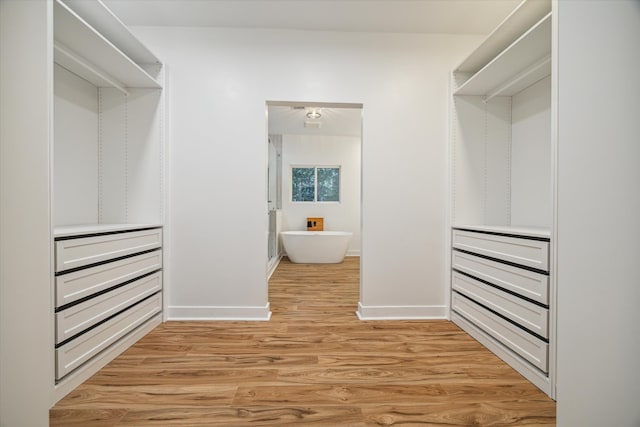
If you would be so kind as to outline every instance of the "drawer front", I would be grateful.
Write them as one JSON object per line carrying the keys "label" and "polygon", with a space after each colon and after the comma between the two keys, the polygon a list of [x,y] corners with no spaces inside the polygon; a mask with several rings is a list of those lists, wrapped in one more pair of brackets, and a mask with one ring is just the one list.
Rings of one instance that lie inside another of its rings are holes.
{"label": "drawer front", "polygon": [[56,241],[56,272],[59,272],[96,263],[161,247],[162,241],[162,229],[154,229],[87,237],[83,237]]}
{"label": "drawer front", "polygon": [[128,284],[64,310],[56,314],[56,343],[59,343],[75,335],[124,309],[158,291],[162,288],[162,276],[160,271]]}
{"label": "drawer front", "polygon": [[162,268],[162,251],[158,250],[136,256],[61,275],[56,277],[56,308],[64,305],[133,279],[140,276]]}
{"label": "drawer front", "polygon": [[475,253],[533,268],[545,271],[549,271],[549,242],[535,240],[459,230],[453,230],[453,238],[452,243],[453,247],[459,249]]}
{"label": "drawer front", "polygon": [[90,331],[56,349],[56,380],[60,379],[90,359],[144,322],[155,314],[161,311],[161,292],[120,314]]}
{"label": "drawer front", "polygon": [[507,347],[522,357],[534,366],[546,373],[548,370],[548,344],[543,341],[524,331],[495,315],[477,304],[454,292],[452,300],[452,306],[455,311],[473,323]]}
{"label": "drawer front", "polygon": [[548,338],[548,310],[510,294],[507,293],[460,273],[454,272],[452,278],[452,284],[454,289],[479,303],[519,324],[544,338]]}
{"label": "drawer front", "polygon": [[549,276],[509,265],[460,252],[452,251],[452,267],[457,270],[461,271],[535,301],[548,305],[549,301],[548,288],[549,290]]}

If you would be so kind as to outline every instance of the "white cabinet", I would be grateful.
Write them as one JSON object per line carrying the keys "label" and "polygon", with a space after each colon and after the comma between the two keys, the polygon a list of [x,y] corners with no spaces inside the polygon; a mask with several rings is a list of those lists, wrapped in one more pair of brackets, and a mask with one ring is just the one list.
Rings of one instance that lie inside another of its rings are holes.
{"label": "white cabinet", "polygon": [[51,321],[55,326],[54,351],[55,359],[54,400],[58,400],[162,321],[163,254],[162,249],[162,231],[164,204],[164,122],[163,69],[161,61],[146,48],[100,0],[53,0],[53,120],[52,211],[54,263],[52,274],[54,300]]}
{"label": "white cabinet", "polygon": [[452,245],[458,249],[497,259],[508,262],[526,266],[543,271],[548,271],[549,251],[549,243],[545,240],[534,240],[534,239],[483,232],[478,232],[456,229],[453,233]]}
{"label": "white cabinet", "polygon": [[80,231],[75,236],[67,227],[63,237],[57,235],[55,259],[58,269],[55,274],[56,293],[55,318],[56,339],[55,346],[56,368],[56,381],[60,381],[67,375],[100,355],[107,348],[120,346],[122,337],[134,334],[146,323],[159,323],[162,309],[162,229],[158,227],[131,230],[128,225],[126,230],[120,230],[116,227],[111,227],[111,232],[87,235]]}
{"label": "white cabinet", "polygon": [[145,275],[137,278],[133,281],[83,301],[76,305],[71,306],[56,313],[56,343],[60,343],[81,333],[86,329],[128,308],[135,303],[144,299],[162,289],[162,274],[159,270],[149,275]]}
{"label": "white cabinet", "polygon": [[553,18],[550,0],[525,0],[453,72],[451,150],[451,220],[453,228],[451,238],[451,319],[506,361],[550,396],[555,397],[555,316],[554,225],[552,133],[552,44]]}
{"label": "white cabinet", "polygon": [[132,256],[66,273],[55,277],[55,306],[64,306],[95,293],[111,288],[162,268],[162,251],[158,250]]}
{"label": "white cabinet", "polygon": [[505,234],[514,231],[505,226],[501,234],[496,233],[497,227],[486,228],[476,227],[472,230],[454,228],[452,240],[452,319],[470,334],[485,344],[522,374],[549,394],[550,348],[551,331],[550,326],[549,269],[546,263],[549,258],[549,237],[532,231],[526,235]]}

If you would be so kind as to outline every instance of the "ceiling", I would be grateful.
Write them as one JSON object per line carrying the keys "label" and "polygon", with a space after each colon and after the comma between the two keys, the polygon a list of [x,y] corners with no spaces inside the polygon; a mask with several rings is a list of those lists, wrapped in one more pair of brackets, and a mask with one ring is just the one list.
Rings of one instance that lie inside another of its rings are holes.
{"label": "ceiling", "polygon": [[[307,104],[306,108],[295,108],[290,105],[269,105],[268,110],[268,130],[269,134],[281,134],[339,136],[354,136],[359,137],[361,134],[361,122],[362,112],[361,108],[342,108],[338,105],[314,106]],[[308,118],[307,113],[316,112],[320,113],[320,118]],[[305,123],[310,123],[318,125],[320,127],[313,127],[305,126]]]}
{"label": "ceiling", "polygon": [[[102,0],[127,26],[183,26],[312,31],[397,33],[438,34],[487,34],[494,28],[519,4],[521,0]],[[357,108],[335,108],[338,106],[323,106],[320,119],[310,120],[322,123],[320,128],[304,127],[308,110],[296,110],[290,105],[269,105],[269,132],[273,134],[302,134],[359,136],[361,131],[361,110]]]}
{"label": "ceiling", "polygon": [[520,0],[102,0],[125,24],[132,26],[204,26],[234,28],[261,28],[318,31],[356,32],[431,33],[467,34],[487,34],[494,28],[516,7]]}

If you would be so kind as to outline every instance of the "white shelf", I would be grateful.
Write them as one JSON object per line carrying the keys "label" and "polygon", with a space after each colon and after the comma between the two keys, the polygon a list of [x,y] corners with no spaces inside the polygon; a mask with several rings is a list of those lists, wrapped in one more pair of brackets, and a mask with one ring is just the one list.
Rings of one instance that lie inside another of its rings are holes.
{"label": "white shelf", "polygon": [[499,95],[510,96],[551,74],[551,13],[549,13],[486,65],[462,84],[454,93],[454,95],[484,95],[489,98]]}
{"label": "white shelf", "polygon": [[[126,88],[161,88],[161,85],[142,68],[60,0],[56,0],[54,4],[54,40],[55,52],[54,59],[56,63],[99,87],[115,87],[126,93]],[[103,12],[106,17],[109,11]]]}
{"label": "white shelf", "polygon": [[456,225],[452,227],[455,229],[493,233],[522,236],[526,237],[550,239],[551,235],[551,230],[547,227],[519,226],[509,226],[487,225]]}
{"label": "white shelf", "polygon": [[145,45],[141,43],[123,22],[100,0],[91,1],[85,0],[62,0],[66,5],[83,18],[85,22],[95,29],[99,33],[116,46],[126,55],[139,65],[159,65],[161,62]]}
{"label": "white shelf", "polygon": [[126,231],[138,229],[157,228],[162,226],[159,224],[150,224],[143,223],[139,224],[87,224],[75,225],[59,226],[54,228],[54,238],[69,237],[92,234]]}
{"label": "white shelf", "polygon": [[526,0],[521,2],[507,18],[493,31],[486,38],[454,71],[454,73],[464,73],[473,74],[477,72],[481,69],[501,52],[507,48],[513,41],[517,39],[528,29],[532,27],[544,17],[551,12],[551,0]]}

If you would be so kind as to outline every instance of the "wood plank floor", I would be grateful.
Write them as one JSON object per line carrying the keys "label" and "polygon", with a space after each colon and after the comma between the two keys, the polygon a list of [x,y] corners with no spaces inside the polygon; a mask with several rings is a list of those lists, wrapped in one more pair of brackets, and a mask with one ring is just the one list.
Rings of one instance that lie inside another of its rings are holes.
{"label": "wood plank floor", "polygon": [[296,425],[319,426],[516,426],[555,425],[555,403],[526,380],[453,324],[446,321],[359,321],[355,315],[359,291],[359,258],[347,258],[342,265],[299,265],[283,260],[270,281],[269,292],[273,316],[269,322],[167,322],[157,328],[49,410],[52,426],[285,426]]}

